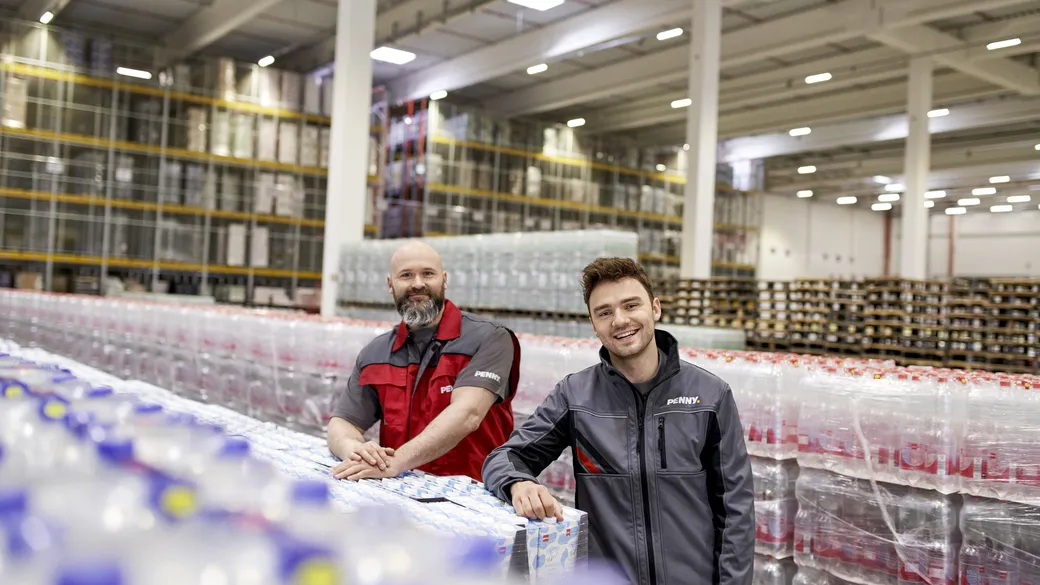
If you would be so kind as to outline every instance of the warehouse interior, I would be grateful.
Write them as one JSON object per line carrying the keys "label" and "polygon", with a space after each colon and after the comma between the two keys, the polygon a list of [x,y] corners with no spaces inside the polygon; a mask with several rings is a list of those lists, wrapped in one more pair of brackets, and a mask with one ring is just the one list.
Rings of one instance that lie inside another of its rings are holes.
{"label": "warehouse interior", "polygon": [[[755,478],[756,533],[753,585],[1040,584],[1040,401],[1040,0],[0,0],[0,396],[15,382],[30,393],[44,364],[217,425],[253,441],[253,456],[298,479],[326,481],[331,457],[322,439],[336,393],[343,392],[362,347],[402,319],[385,287],[390,257],[404,239],[421,238],[438,250],[451,277],[447,298],[518,333],[524,356],[515,408],[518,427],[564,376],[599,361],[578,277],[585,264],[604,255],[638,258],[662,304],[660,327],[680,341],[683,359],[721,376],[733,389]],[[442,534],[494,533],[509,582],[549,582],[588,556],[588,518],[572,507],[556,529],[581,536],[544,550],[522,530],[500,532],[514,515],[510,505],[411,476],[395,484],[332,482],[329,505],[350,513],[370,503],[406,504],[410,520]],[[575,507],[575,461],[568,450],[538,477],[562,503]],[[461,510],[447,520],[425,504],[453,496]],[[337,560],[351,577],[363,561]]]}

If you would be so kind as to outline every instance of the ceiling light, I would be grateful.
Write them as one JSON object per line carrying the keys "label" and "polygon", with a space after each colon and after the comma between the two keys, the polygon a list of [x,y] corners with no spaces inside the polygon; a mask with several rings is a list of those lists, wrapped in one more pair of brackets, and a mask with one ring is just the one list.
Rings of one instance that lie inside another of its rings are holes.
{"label": "ceiling light", "polygon": [[987,49],[991,51],[1006,48],[1017,46],[1022,42],[1020,38],[1012,38],[1004,40],[993,42],[987,44]]}
{"label": "ceiling light", "polygon": [[947,194],[945,190],[934,190],[925,192],[924,197],[927,199],[932,199],[945,198]]}
{"label": "ceiling light", "polygon": [[941,108],[939,109],[934,109],[928,112],[928,118],[934,118],[943,117],[949,115],[950,110],[946,108]]}
{"label": "ceiling light", "polygon": [[269,55],[262,58],[258,61],[258,65],[263,68],[269,66],[275,62],[275,57]]}
{"label": "ceiling light", "polygon": [[1028,203],[1032,200],[1030,195],[1020,195],[1018,196],[1011,196],[1007,197],[1007,203],[1015,204],[1016,203]]}
{"label": "ceiling light", "polygon": [[789,135],[793,137],[803,136],[811,134],[812,130],[808,127],[801,127],[799,128],[794,128],[789,131]]}
{"label": "ceiling light", "polygon": [[545,72],[548,68],[547,64],[543,63],[542,64],[538,64],[527,68],[527,74],[534,75],[540,73]]}
{"label": "ceiling light", "polygon": [[46,11],[39,17],[39,22],[46,25],[50,23],[54,19],[54,15],[51,11]]}
{"label": "ceiling light", "polygon": [[811,198],[814,194],[815,193],[811,190],[801,190],[796,193],[796,194],[798,198]]}
{"label": "ceiling light", "polygon": [[993,195],[997,192],[996,188],[990,187],[985,187],[983,188],[976,188],[972,190],[972,195],[979,196]]}
{"label": "ceiling light", "polygon": [[961,215],[965,214],[967,210],[963,207],[952,207],[945,210],[946,215]]}
{"label": "ceiling light", "polygon": [[991,206],[990,211],[993,213],[1002,213],[1009,212],[1013,211],[1013,205],[994,205],[996,206]]}
{"label": "ceiling light", "polygon": [[437,101],[445,98],[449,93],[445,90],[439,90],[432,93],[429,97],[431,101]]}
{"label": "ceiling light", "polygon": [[995,184],[1006,183],[1010,182],[1010,176],[993,176],[995,177],[990,177],[989,181],[991,184]]}
{"label": "ceiling light", "polygon": [[373,50],[370,54],[371,58],[380,61],[397,65],[402,65],[413,61],[416,57],[415,53],[384,46]]}
{"label": "ceiling light", "polygon": [[664,31],[657,33],[657,40],[662,41],[678,37],[683,34],[683,28],[674,28]]}
{"label": "ceiling light", "polygon": [[981,201],[979,198],[965,198],[957,200],[958,205],[963,207],[979,205]]}
{"label": "ceiling light", "polygon": [[926,200],[924,203],[925,208],[934,208],[935,206],[935,202],[931,200]]}
{"label": "ceiling light", "polygon": [[666,165],[662,164],[657,164],[655,168],[656,168],[657,171],[662,172],[666,171]]}
{"label": "ceiling light", "polygon": [[896,183],[893,183],[886,185],[885,190],[889,192],[895,192],[897,193],[905,191],[905,185]]}
{"label": "ceiling light", "polygon": [[876,203],[871,206],[872,211],[888,211],[892,209],[892,205],[889,203]]}
{"label": "ceiling light", "polygon": [[891,179],[890,178],[885,176],[878,175],[873,177],[873,181],[876,183],[881,184],[887,184],[891,183]]}
{"label": "ceiling light", "polygon": [[692,103],[692,99],[688,98],[676,100],[671,102],[671,107],[676,109],[690,106]]}
{"label": "ceiling light", "polygon": [[585,125],[585,118],[577,118],[568,121],[567,124],[568,127],[573,128],[579,127]]}
{"label": "ceiling light", "polygon": [[1040,144],[1038,144],[1034,146],[1034,148],[1035,150],[1040,151]]}
{"label": "ceiling light", "polygon": [[684,151],[688,151],[690,149],[690,145],[687,143],[683,145],[683,149]]}
{"label": "ceiling light", "polygon": [[508,2],[514,4],[539,11],[545,11],[564,4],[564,0],[508,0]]}
{"label": "ceiling light", "polygon": [[147,71],[123,67],[118,67],[116,71],[119,75],[138,78],[147,80],[152,78],[152,74]]}
{"label": "ceiling light", "polygon": [[858,199],[854,196],[847,196],[843,197],[839,197],[835,202],[839,205],[849,205],[857,203]]}
{"label": "ceiling light", "polygon": [[813,84],[828,81],[832,79],[832,75],[828,72],[823,73],[810,75],[805,78],[805,83],[809,84]]}
{"label": "ceiling light", "polygon": [[891,193],[889,194],[883,194],[878,196],[878,202],[894,202],[900,200],[900,195],[897,193]]}
{"label": "ceiling light", "polygon": [[797,169],[798,174],[811,174],[816,172],[817,167],[812,165],[803,166]]}

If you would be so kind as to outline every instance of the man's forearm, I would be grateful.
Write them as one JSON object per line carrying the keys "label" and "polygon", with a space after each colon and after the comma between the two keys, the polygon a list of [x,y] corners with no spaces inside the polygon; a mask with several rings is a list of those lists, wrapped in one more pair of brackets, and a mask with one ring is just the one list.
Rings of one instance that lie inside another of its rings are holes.
{"label": "man's forearm", "polygon": [[444,410],[417,436],[397,449],[395,458],[399,461],[402,470],[414,469],[437,459],[456,447],[460,441],[478,428],[483,419],[483,414],[466,404],[452,403]]}
{"label": "man's forearm", "polygon": [[354,452],[357,446],[365,442],[363,434],[357,427],[344,419],[335,417],[330,420],[327,431],[327,442],[330,450],[333,454],[341,459],[345,459]]}

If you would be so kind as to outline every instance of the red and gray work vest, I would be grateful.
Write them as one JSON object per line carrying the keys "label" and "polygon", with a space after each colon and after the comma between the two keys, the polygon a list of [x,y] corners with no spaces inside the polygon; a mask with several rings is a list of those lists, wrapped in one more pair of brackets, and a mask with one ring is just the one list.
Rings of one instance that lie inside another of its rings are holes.
{"label": "red and gray work vest", "polygon": [[[457,376],[466,368],[484,340],[499,327],[495,323],[461,311],[451,301],[445,301],[442,318],[434,337],[419,360],[410,359],[407,348],[408,330],[402,321],[396,329],[378,337],[363,350],[360,357],[360,385],[372,387],[377,391],[383,415],[380,428],[380,442],[382,446],[396,449],[421,433],[450,403]],[[490,452],[506,442],[514,427],[514,421],[511,403],[516,391],[519,377],[520,347],[516,336],[510,331],[514,352],[509,378],[508,398],[491,407],[478,429],[460,441],[456,447],[443,456],[418,469],[437,475],[464,475],[480,480],[482,465]]]}

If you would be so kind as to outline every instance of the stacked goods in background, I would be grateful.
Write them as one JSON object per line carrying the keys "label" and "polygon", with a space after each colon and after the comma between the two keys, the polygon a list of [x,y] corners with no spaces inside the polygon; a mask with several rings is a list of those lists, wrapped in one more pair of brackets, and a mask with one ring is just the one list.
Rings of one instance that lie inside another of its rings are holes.
{"label": "stacked goods in background", "polygon": [[284,429],[218,406],[198,403],[145,383],[117,379],[67,359],[0,340],[0,423],[4,523],[0,531],[7,545],[0,581],[25,585],[68,583],[151,585],[240,581],[242,574],[257,585],[372,583],[376,585],[418,580],[480,584],[554,582],[562,576],[579,577],[587,552],[587,516],[566,508],[562,522],[530,522],[517,517],[514,510],[468,477],[437,477],[413,472],[388,480],[335,481],[328,471],[338,462],[328,454],[323,439]]}
{"label": "stacked goods in background", "polygon": [[[296,298],[297,289],[313,289],[320,280],[332,99],[332,80],[239,63],[228,59],[194,60],[153,71],[163,48],[12,21],[0,28],[0,81],[3,116],[0,125],[0,203],[5,219],[0,230],[0,260],[15,271],[39,276],[40,289],[70,293],[75,280],[84,292],[102,292],[107,275],[125,280],[129,288],[220,296],[222,300],[252,301],[255,287],[277,287],[288,300]],[[379,197],[380,142],[385,122],[385,97],[375,92],[370,141],[370,204]],[[150,70],[151,80],[116,75],[113,51],[120,56],[120,66]],[[372,204],[365,223],[373,224]]]}

